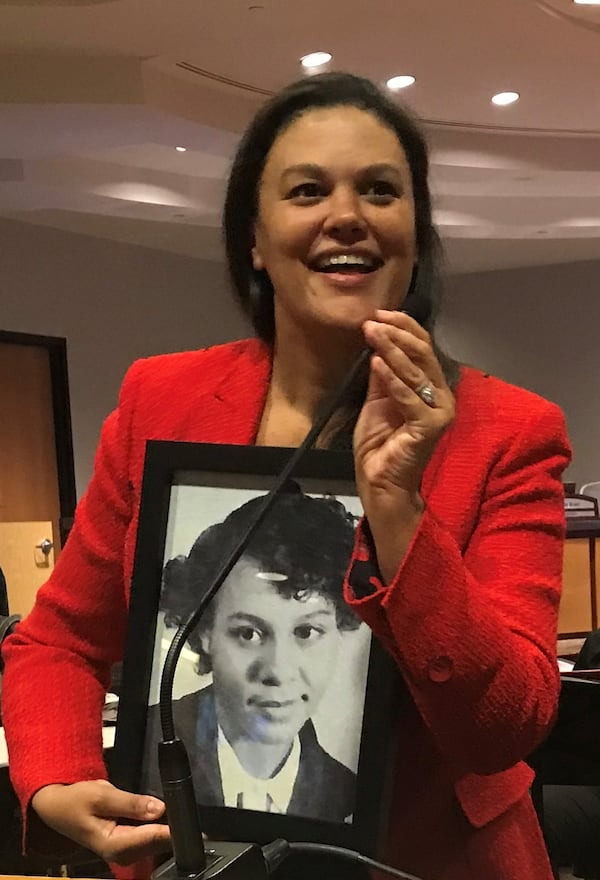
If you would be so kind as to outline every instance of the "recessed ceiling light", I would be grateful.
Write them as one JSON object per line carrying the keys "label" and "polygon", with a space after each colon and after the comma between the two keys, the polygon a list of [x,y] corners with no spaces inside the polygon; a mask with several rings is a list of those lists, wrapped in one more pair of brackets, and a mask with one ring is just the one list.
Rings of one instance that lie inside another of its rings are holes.
{"label": "recessed ceiling light", "polygon": [[332,55],[329,53],[320,51],[307,54],[300,59],[301,63],[304,68],[310,69],[322,66],[332,60]]}
{"label": "recessed ceiling light", "polygon": [[181,152],[186,152],[187,150],[187,148],[183,146],[176,146],[175,149],[176,151]]}
{"label": "recessed ceiling light", "polygon": [[389,79],[386,84],[389,89],[394,90],[403,89],[415,83],[415,77],[411,75],[398,75],[400,76],[395,76]]}
{"label": "recessed ceiling light", "polygon": [[518,92],[513,92],[510,91],[506,92],[502,92],[495,95],[491,98],[493,104],[500,106],[506,106],[511,104],[519,100],[520,96]]}

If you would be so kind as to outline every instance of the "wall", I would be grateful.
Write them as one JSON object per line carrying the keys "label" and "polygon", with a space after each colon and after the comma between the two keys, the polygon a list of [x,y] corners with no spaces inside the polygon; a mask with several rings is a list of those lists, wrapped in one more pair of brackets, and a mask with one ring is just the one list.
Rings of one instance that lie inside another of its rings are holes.
{"label": "wall", "polygon": [[[88,482],[101,421],[114,405],[123,374],[134,358],[160,352],[197,347],[247,335],[247,327],[231,300],[221,265],[147,249],[0,219],[1,329],[67,337],[77,483],[79,495]],[[566,413],[575,456],[567,477],[580,483],[600,477],[600,396],[596,386],[600,375],[597,342],[600,323],[600,261],[455,276],[448,279],[446,304],[440,325],[440,337],[452,354],[557,402]]]}
{"label": "wall", "polygon": [[102,421],[116,403],[119,385],[128,366],[136,358],[163,352],[193,348],[248,335],[244,321],[232,303],[221,265],[153,250],[0,219],[0,276],[2,287],[0,298],[0,329],[67,338],[76,479],[79,496],[84,490],[91,474],[94,453]]}
{"label": "wall", "polygon": [[444,314],[440,324],[440,338],[452,354],[514,383],[528,388],[558,403],[565,413],[575,456],[565,478],[581,483],[600,479],[600,365],[599,342],[600,314],[600,261],[462,275],[448,279]]}

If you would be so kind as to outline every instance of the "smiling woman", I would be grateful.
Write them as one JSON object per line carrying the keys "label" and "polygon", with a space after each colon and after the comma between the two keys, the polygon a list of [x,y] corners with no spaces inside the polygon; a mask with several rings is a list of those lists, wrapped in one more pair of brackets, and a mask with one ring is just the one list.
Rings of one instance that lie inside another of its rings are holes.
{"label": "smiling woman", "polygon": [[[138,362],[125,379],[118,409],[105,424],[92,481],[54,575],[38,596],[35,610],[6,643],[6,725],[12,772],[25,812],[108,857],[128,861],[163,848],[169,832],[156,823],[164,804],[107,785],[98,732],[101,704],[111,662],[121,660],[147,441],[154,439],[282,447],[298,446],[365,346],[372,352],[347,404],[339,408],[318,441],[325,448],[351,447],[357,488],[364,516],[348,554],[343,600],[290,572],[278,558],[247,557],[236,585],[227,591],[199,645],[217,670],[228,670],[229,684],[204,688],[190,717],[204,719],[192,732],[211,739],[215,763],[261,772],[299,779],[309,739],[319,755],[310,714],[323,684],[307,658],[322,650],[324,664],[334,653],[329,602],[342,632],[345,612],[357,614],[396,662],[403,684],[402,721],[393,731],[397,763],[389,768],[391,796],[383,849],[388,863],[433,880],[549,880],[551,873],[529,792],[532,774],[523,761],[547,734],[555,715],[559,683],[555,652],[564,527],[562,473],[570,454],[562,413],[552,403],[442,356],[433,336],[438,297],[439,241],[432,219],[426,143],[410,114],[370,82],[349,73],[315,75],[291,84],[264,104],[241,140],[228,184],[224,215],[227,260],[235,294],[253,321],[258,339]],[[322,775],[341,815],[352,806],[343,797],[350,768],[342,769],[321,753]],[[77,715],[56,718],[51,710],[66,700]],[[266,793],[281,808],[287,799],[280,789]],[[242,709],[228,713],[227,694]],[[371,796],[357,805],[369,813]],[[320,863],[315,875],[332,876]],[[306,617],[314,601],[318,617]],[[265,791],[251,796],[267,804]]]}

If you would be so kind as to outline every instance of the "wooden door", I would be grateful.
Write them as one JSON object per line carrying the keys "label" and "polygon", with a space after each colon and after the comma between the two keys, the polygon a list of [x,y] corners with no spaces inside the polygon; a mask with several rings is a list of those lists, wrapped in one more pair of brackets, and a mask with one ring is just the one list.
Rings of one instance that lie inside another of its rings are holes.
{"label": "wooden door", "polygon": [[[33,607],[37,590],[47,579],[54,566],[54,541],[52,521],[39,521],[37,522],[20,522],[0,523],[0,553],[1,565],[7,582],[9,610],[11,614],[19,614],[24,617]],[[52,546],[44,545],[47,540]]]}
{"label": "wooden door", "polygon": [[[33,547],[46,536],[59,546],[61,508],[58,476],[52,381],[49,352],[44,346],[14,344],[0,341],[0,524],[49,523],[23,535],[23,546],[17,549],[18,538],[11,533],[9,546],[4,543],[9,533],[6,529],[0,534],[0,566],[5,574],[9,595],[9,609],[11,613],[22,613],[22,609],[28,609],[40,583],[47,578],[50,563],[61,548],[56,545],[50,559],[34,561]],[[27,564],[22,568],[10,561],[17,558]]]}

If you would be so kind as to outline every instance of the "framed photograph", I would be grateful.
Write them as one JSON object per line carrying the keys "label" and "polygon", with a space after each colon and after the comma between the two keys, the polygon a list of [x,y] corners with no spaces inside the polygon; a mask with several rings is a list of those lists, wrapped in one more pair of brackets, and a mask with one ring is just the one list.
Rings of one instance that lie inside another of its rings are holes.
{"label": "framed photograph", "polygon": [[[315,449],[307,454],[277,498],[182,649],[174,681],[173,708],[176,732],[187,746],[204,830],[213,837],[264,843],[279,837],[347,846],[374,855],[387,822],[388,787],[393,777],[395,726],[399,675],[393,662],[343,600],[342,584],[354,543],[355,526],[362,512],[354,483],[351,453]],[[226,558],[254,518],[291,454],[289,449],[151,441],[147,448],[115,745],[110,763],[111,779],[122,788],[162,796],[156,749],[160,739],[159,686],[165,656],[178,626],[189,619]]]}

